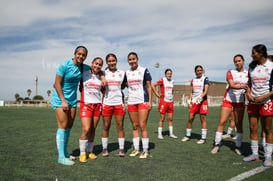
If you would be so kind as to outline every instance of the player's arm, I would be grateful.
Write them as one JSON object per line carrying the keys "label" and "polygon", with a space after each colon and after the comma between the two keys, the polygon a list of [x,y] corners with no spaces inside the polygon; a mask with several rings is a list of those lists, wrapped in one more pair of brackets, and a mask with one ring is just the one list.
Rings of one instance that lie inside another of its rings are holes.
{"label": "player's arm", "polygon": [[62,102],[62,106],[64,110],[68,110],[68,105],[64,97],[63,91],[61,86],[62,80],[63,82],[63,77],[57,74],[56,75],[54,85],[54,87],[59,97]]}
{"label": "player's arm", "polygon": [[152,87],[152,90],[157,97],[160,98],[160,96],[156,90],[156,86],[158,85],[157,82],[153,84],[152,83],[151,89]]}
{"label": "player's arm", "polygon": [[151,81],[149,80],[146,81],[146,86],[148,93],[149,98],[148,107],[150,110],[152,107],[152,90]]}

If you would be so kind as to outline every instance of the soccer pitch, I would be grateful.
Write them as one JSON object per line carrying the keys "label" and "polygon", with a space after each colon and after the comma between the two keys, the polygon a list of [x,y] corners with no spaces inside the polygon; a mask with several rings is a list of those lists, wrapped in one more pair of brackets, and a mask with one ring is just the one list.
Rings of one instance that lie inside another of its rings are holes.
{"label": "soccer pitch", "polygon": [[[207,116],[208,131],[206,144],[199,145],[195,142],[200,138],[201,126],[199,115],[197,115],[193,124],[192,137],[191,141],[185,142],[181,142],[181,138],[184,137],[185,133],[188,116],[188,109],[183,107],[175,107],[174,118],[173,122],[174,126],[174,132],[178,137],[178,139],[172,139],[168,137],[168,126],[165,119],[163,130],[164,140],[157,139],[157,131],[159,115],[157,111],[157,107],[153,107],[148,120],[148,127],[150,142],[150,157],[147,159],[140,159],[137,157],[129,157],[129,154],[132,150],[132,130],[131,123],[127,114],[125,118],[125,150],[126,154],[124,158],[118,156],[118,148],[117,133],[114,118],[112,121],[110,132],[108,149],[109,153],[109,157],[102,157],[101,139],[102,125],[102,117],[97,128],[96,133],[94,152],[99,156],[96,160],[90,160],[86,163],[81,163],[77,160],[74,166],[64,166],[57,163],[57,153],[55,140],[57,125],[54,112],[51,108],[4,107],[0,108],[0,154],[1,168],[0,180],[19,180],[26,181],[36,180],[54,181],[57,177],[59,181],[109,180],[122,180],[126,181],[143,180],[147,181],[162,180],[184,180],[188,181],[203,180],[228,180],[240,174],[261,166],[263,162],[261,161],[246,163],[242,161],[243,157],[235,154],[232,150],[235,144],[234,140],[230,139],[222,141],[223,145],[218,153],[214,155],[210,153],[212,146],[219,117],[220,107],[210,107],[210,112]],[[79,154],[79,139],[81,131],[81,126],[78,113],[71,134],[69,145],[69,151],[78,156]],[[243,151],[244,155],[250,154],[249,139],[249,132],[247,114],[245,114],[244,123],[244,130]],[[273,168],[269,168],[259,173],[244,180],[273,180]],[[260,154],[262,157],[263,153],[261,150]]]}

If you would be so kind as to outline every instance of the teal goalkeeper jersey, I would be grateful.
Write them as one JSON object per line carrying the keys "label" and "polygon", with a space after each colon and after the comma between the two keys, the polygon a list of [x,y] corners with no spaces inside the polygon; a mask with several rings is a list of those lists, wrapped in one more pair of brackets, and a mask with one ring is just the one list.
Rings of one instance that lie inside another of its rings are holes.
{"label": "teal goalkeeper jersey", "polygon": [[[77,66],[74,64],[72,59],[70,59],[70,60],[62,62],[56,71],[56,74],[62,76],[63,78],[63,80],[61,84],[62,89],[65,99],[69,106],[70,107],[76,107],[77,103],[77,91],[79,83],[81,79],[82,75],[80,68],[80,66]],[[60,107],[62,107],[62,103],[58,95],[56,90],[54,89],[53,95],[52,98],[52,104],[53,108]],[[88,68],[89,68],[89,66],[84,64],[83,69],[83,71]]]}

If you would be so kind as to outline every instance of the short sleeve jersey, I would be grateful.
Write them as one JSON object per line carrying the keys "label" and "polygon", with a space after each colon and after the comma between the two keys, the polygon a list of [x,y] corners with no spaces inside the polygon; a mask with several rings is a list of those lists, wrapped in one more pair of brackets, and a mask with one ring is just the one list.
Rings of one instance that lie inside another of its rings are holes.
{"label": "short sleeve jersey", "polygon": [[165,77],[163,78],[158,81],[157,82],[158,86],[159,85],[161,89],[161,95],[165,102],[173,102],[173,88],[174,80],[169,80]]}
{"label": "short sleeve jersey", "polygon": [[[224,100],[229,101],[227,102],[238,103],[244,103],[245,101],[245,90],[243,89],[232,89],[228,86],[224,96]],[[232,79],[235,85],[243,85],[241,86],[247,85],[248,81],[248,73],[245,69],[243,72],[239,72],[236,70],[229,70],[228,72],[227,70],[226,80],[228,81]]]}
{"label": "short sleeve jersey", "polygon": [[[261,65],[258,65],[253,69],[250,68],[248,74],[249,72],[249,76],[251,83],[251,95],[254,97],[261,96],[266,94],[272,91],[273,81],[273,71],[272,73],[273,67],[273,62],[272,62],[269,60],[267,60],[265,64]],[[272,100],[272,96],[271,98],[266,100],[264,103],[265,103],[270,100]]]}
{"label": "short sleeve jersey", "polygon": [[[193,89],[192,96],[192,100],[194,100],[198,98],[198,97],[202,95],[203,91],[204,91],[205,85],[209,85],[209,81],[208,77],[203,76],[199,78],[197,78],[197,77],[193,79],[192,78],[191,85]],[[203,97],[202,101],[205,100],[207,100],[207,95]]]}
{"label": "short sleeve jersey", "polygon": [[105,77],[107,81],[108,84],[107,85],[105,88],[105,92],[103,98],[103,104],[112,106],[117,105],[123,104],[123,98],[122,93],[121,86],[126,80],[125,72],[120,70],[118,70],[114,71],[114,72],[107,69],[105,72]]}
{"label": "short sleeve jersey", "polygon": [[83,74],[82,78],[83,80],[83,88],[81,94],[81,102],[83,102],[86,104],[94,104],[101,103],[102,96],[101,93],[101,80],[99,75],[98,74],[96,75],[92,73],[90,67],[89,69],[84,71]]}
{"label": "short sleeve jersey", "polygon": [[128,84],[128,104],[138,104],[142,103],[147,102],[149,101],[149,97],[148,92],[146,86],[146,81],[151,81],[152,79],[150,73],[147,69],[140,66],[137,66],[139,67],[135,70],[131,70],[126,71],[127,80]]}
{"label": "short sleeve jersey", "polygon": [[[77,91],[78,85],[82,75],[80,66],[77,66],[74,64],[72,59],[70,59],[70,60],[62,62],[56,71],[56,74],[63,77],[63,80],[61,84],[62,89],[64,97],[69,106],[76,106],[77,102]],[[58,95],[56,90],[54,89],[52,97],[52,105],[56,107],[61,107],[62,105],[62,103]]]}

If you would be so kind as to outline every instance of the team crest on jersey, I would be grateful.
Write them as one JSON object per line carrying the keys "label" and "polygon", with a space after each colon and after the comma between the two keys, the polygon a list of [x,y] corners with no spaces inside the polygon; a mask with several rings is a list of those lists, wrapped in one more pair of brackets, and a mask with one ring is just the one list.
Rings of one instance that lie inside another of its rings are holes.
{"label": "team crest on jersey", "polygon": [[266,68],[265,71],[268,72],[268,68]]}
{"label": "team crest on jersey", "polygon": [[114,73],[113,75],[112,73],[112,77],[115,77]]}
{"label": "team crest on jersey", "polygon": [[139,76],[141,73],[142,72],[138,72]]}
{"label": "team crest on jersey", "polygon": [[120,72],[119,77],[121,77],[122,76]]}
{"label": "team crest on jersey", "polygon": [[260,73],[262,71],[260,69],[256,72]]}

